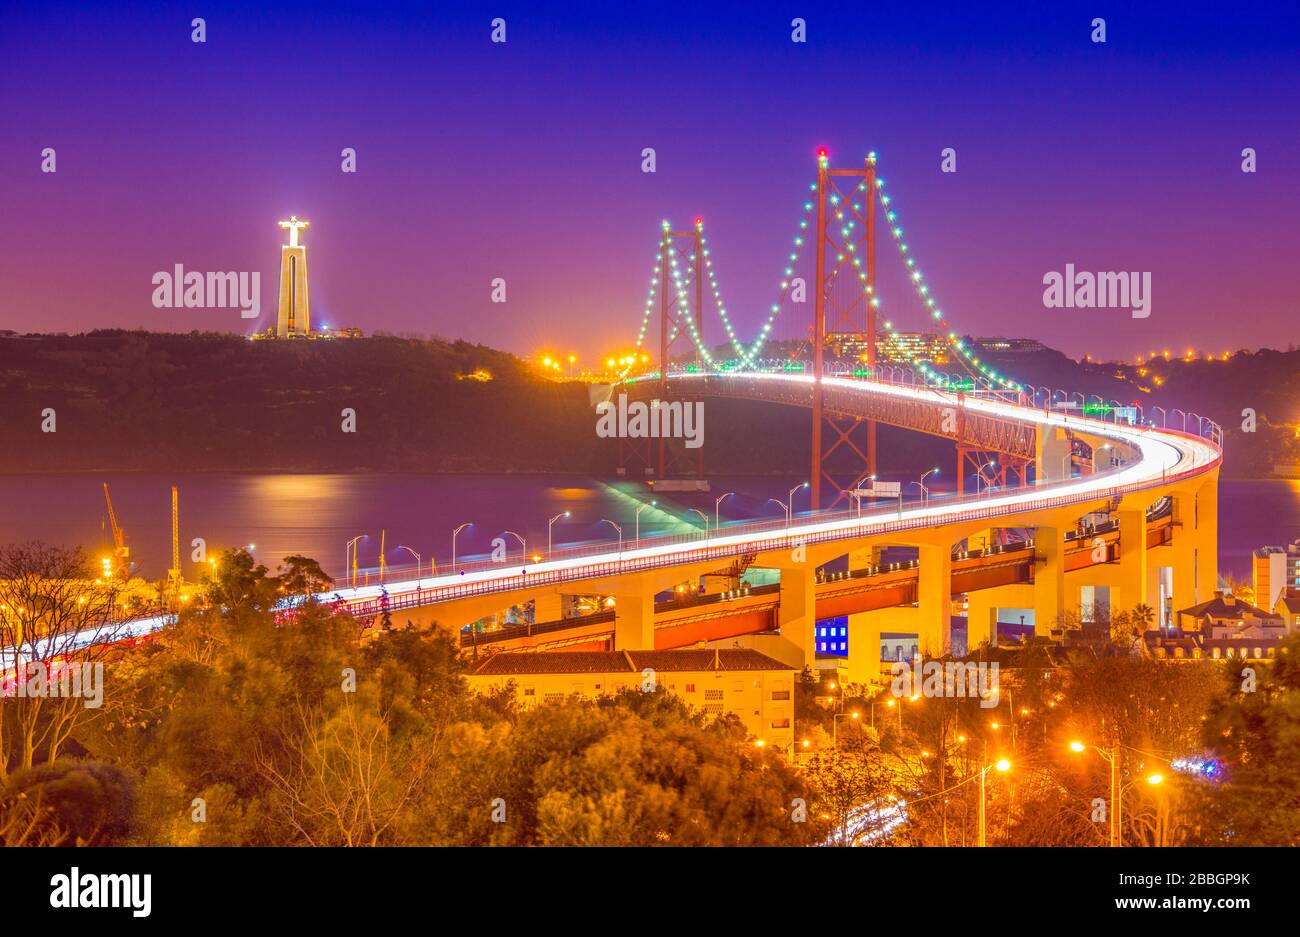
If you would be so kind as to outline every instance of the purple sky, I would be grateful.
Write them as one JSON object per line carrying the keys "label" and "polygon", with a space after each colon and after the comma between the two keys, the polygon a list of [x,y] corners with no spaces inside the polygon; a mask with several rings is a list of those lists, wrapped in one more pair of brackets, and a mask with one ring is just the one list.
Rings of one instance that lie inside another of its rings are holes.
{"label": "purple sky", "polygon": [[[1297,23],[1285,7],[1176,6],[1142,13],[1067,5],[1046,13],[1032,4],[852,13],[802,2],[794,12],[767,13],[753,4],[615,12],[563,3],[542,14],[522,4],[494,8],[316,4],[299,8],[83,5],[6,12],[0,43],[0,328],[76,331],[104,327],[248,332],[236,310],[154,310],[150,277],[170,268],[262,271],[262,327],[273,320],[281,217],[305,216],[315,323],[466,338],[528,354],[547,348],[587,359],[629,345],[640,321],[660,220],[704,216],[722,291],[745,339],[764,321],[814,170],[814,148],[828,145],[835,163],[857,163],[873,148],[917,260],[954,326],[965,333],[1031,335],[1074,354],[1129,356],[1160,348],[1216,350],[1300,342],[1294,272],[1300,250]],[[1154,312],[1143,321],[1116,310],[1044,309],[1042,275],[1072,262],[1078,269],[1151,271]],[[901,328],[924,328],[926,318],[902,284],[898,255],[881,239],[883,314]],[[808,19],[809,43],[789,42],[791,15]],[[491,17],[508,19],[508,43],[488,42]],[[777,336],[803,335],[808,323],[783,314]],[[191,16],[207,16],[208,43],[190,42]],[[1107,44],[1088,41],[1094,15],[1107,16]],[[340,149],[358,150],[359,173],[340,173]],[[490,303],[489,281],[506,277],[510,301]],[[958,173],[939,172],[940,149],[957,149]],[[1242,174],[1240,150],[1257,148],[1259,173]],[[57,149],[58,173],[40,173],[40,150]],[[640,150],[657,148],[658,173],[640,172]],[[711,342],[724,337],[711,308],[705,330]]]}

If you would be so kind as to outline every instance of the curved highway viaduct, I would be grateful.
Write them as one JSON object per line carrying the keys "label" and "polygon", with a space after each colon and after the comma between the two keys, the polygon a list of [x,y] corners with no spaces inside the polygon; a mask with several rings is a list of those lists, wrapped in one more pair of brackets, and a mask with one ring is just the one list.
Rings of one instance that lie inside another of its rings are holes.
{"label": "curved highway viaduct", "polygon": [[[455,630],[508,607],[534,602],[538,627],[508,632],[509,646],[548,649],[600,646],[631,650],[675,646],[721,637],[752,644],[794,666],[814,665],[816,621],[832,615],[849,615],[850,669],[858,679],[878,673],[881,633],[915,634],[919,648],[931,655],[947,650],[954,594],[965,594],[969,602],[968,647],[990,639],[998,608],[1031,609],[1035,632],[1046,634],[1078,601],[1083,586],[1107,587],[1113,608],[1154,605],[1163,589],[1176,610],[1211,596],[1217,581],[1217,482],[1221,456],[1216,426],[1204,424],[1208,437],[1040,410],[1019,400],[953,394],[922,386],[824,377],[827,405],[841,415],[885,422],[997,452],[1017,453],[1032,459],[1034,484],[871,511],[821,511],[804,518],[726,526],[709,534],[648,538],[620,545],[555,551],[550,560],[532,565],[464,564],[452,574],[368,587],[340,590],[317,598],[344,604],[361,616],[378,614],[384,606],[415,622]],[[674,376],[675,394],[743,396],[798,407],[811,399],[811,377],[780,374]],[[721,591],[693,601],[664,600],[685,584],[693,594],[701,581],[724,582],[749,566],[779,571],[779,588]],[[1028,530],[1032,538],[1023,551],[964,557],[962,550],[998,528]],[[1067,477],[1071,438],[1113,451],[1113,464],[1087,475]],[[605,613],[565,621],[560,614],[562,596],[597,595],[614,599]],[[1108,514],[1114,526],[1096,537],[1074,538],[1081,517]],[[881,567],[885,547],[912,547],[918,559],[904,568]],[[823,567],[846,556],[848,572],[827,575]],[[652,393],[658,382],[626,385],[630,394]],[[846,599],[855,593],[878,593],[875,599]]]}

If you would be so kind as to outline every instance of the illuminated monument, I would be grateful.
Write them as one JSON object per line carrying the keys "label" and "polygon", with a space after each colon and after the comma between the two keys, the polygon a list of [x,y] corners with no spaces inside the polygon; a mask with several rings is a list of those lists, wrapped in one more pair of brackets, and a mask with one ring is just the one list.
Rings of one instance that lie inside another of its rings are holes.
{"label": "illuminated monument", "polygon": [[306,256],[306,247],[298,243],[298,230],[307,227],[310,223],[299,219],[294,215],[287,221],[278,221],[279,226],[289,231],[289,244],[282,246],[282,255],[276,335],[281,338],[292,337],[306,337],[310,335],[310,319]]}

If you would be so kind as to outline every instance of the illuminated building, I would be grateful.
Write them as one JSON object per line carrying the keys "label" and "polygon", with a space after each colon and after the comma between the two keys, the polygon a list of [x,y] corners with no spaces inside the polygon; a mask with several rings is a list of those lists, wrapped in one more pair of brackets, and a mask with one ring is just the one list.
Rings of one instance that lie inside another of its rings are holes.
{"label": "illuminated building", "polygon": [[1228,660],[1235,659],[1268,659],[1276,656],[1278,645],[1295,629],[1286,618],[1237,599],[1227,593],[1219,593],[1211,600],[1180,611],[1178,615],[1179,627],[1171,632],[1149,631],[1143,636],[1149,652],[1155,658]]}
{"label": "illuminated building", "polygon": [[1300,589],[1300,540],[1284,548],[1277,546],[1266,546],[1254,551],[1252,555],[1252,584],[1256,600],[1263,608],[1273,608],[1285,589]]}
{"label": "illuminated building", "polygon": [[282,254],[276,334],[278,338],[297,337],[308,337],[311,331],[306,256],[306,247],[298,243],[298,231],[310,223],[291,216],[290,220],[277,223],[289,232],[289,243],[282,246]]}
{"label": "illuminated building", "polygon": [[985,353],[998,354],[1022,354],[1046,351],[1046,346],[1037,340],[1020,338],[999,337],[982,337],[971,339],[974,347]]}
{"label": "illuminated building", "polygon": [[[946,364],[949,360],[949,345],[946,339],[934,333],[910,332],[879,332],[877,339],[877,357],[880,362],[907,364],[917,361],[933,364]],[[866,336],[859,333],[831,333],[826,337],[836,357],[863,359],[867,352]]]}
{"label": "illuminated building", "polygon": [[577,696],[586,699],[615,695],[622,690],[646,691],[647,672],[653,673],[654,687],[677,695],[691,708],[716,717],[726,712],[736,714],[751,737],[778,751],[790,752],[794,738],[794,668],[750,648],[690,649],[647,651],[575,651],[558,653],[502,652],[489,657],[467,676],[471,688],[481,693],[513,687],[516,698],[524,709]]}

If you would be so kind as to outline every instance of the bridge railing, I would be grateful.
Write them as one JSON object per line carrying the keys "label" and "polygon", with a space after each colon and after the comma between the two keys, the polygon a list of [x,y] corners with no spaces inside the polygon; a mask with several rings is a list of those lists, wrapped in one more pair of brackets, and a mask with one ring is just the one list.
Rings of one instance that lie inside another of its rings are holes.
{"label": "bridge railing", "polygon": [[[852,536],[867,536],[932,526],[921,519],[901,524],[901,507],[892,506],[879,508],[826,510],[795,516],[802,523],[858,522],[849,529],[811,536],[793,532],[793,522],[781,517],[726,525],[716,530],[646,537],[631,541],[598,543],[553,550],[543,563],[572,561],[617,552],[616,561],[530,573],[524,565],[516,576],[494,578],[491,583],[472,582],[425,587],[388,602],[389,610],[479,595],[689,563],[731,559],[742,552],[764,552],[781,547],[768,546],[768,542],[794,541],[812,543]],[[1074,492],[1063,491],[1076,485],[1078,479],[1042,480],[1032,488],[1037,494],[1062,489],[1058,497],[1037,498],[1026,510],[1040,510],[1111,498],[1157,488],[1200,473],[1221,459],[1221,448],[1215,439],[1164,427],[1158,432],[1211,443],[1214,458],[1194,462],[1177,472],[1108,489]],[[943,517],[944,525],[993,518],[1011,513],[1005,507],[980,508],[996,495],[1028,489],[988,486],[975,495],[930,496],[924,503],[972,503],[972,509]],[[503,563],[487,560],[457,563],[454,573],[462,576],[501,570]],[[670,557],[624,557],[626,553],[692,544],[701,545],[692,551],[673,551]],[[1069,425],[1104,432],[1109,424],[1089,417],[1071,416],[1064,418]],[[716,538],[749,537],[771,533],[771,539],[737,545],[713,545]],[[384,607],[382,598],[348,602],[348,606],[360,613]],[[1126,425],[1127,431],[1158,436],[1157,430],[1149,425]],[[1095,474],[1113,474],[1133,467],[1134,461]],[[402,575],[401,569],[393,568],[393,575]]]}
{"label": "bridge railing", "polygon": [[[348,607],[359,615],[506,592],[565,584],[576,580],[612,577],[682,565],[730,560],[740,552],[765,553],[859,537],[886,535],[933,527],[933,518],[900,516],[896,508],[865,511],[861,516],[850,510],[824,511],[804,516],[803,522],[821,525],[845,521],[828,530],[800,530],[785,518],[727,526],[715,536],[723,539],[745,537],[745,543],[713,544],[714,536],[700,533],[643,538],[611,559],[585,564],[567,565],[559,569],[543,569],[426,588],[421,586],[394,599],[348,603]],[[1173,474],[1107,488],[1051,494],[1050,488],[1071,488],[1077,480],[1061,480],[1032,488],[1038,497],[1024,507],[1024,512],[1050,510],[1084,503],[1119,499],[1128,494],[1157,488],[1203,473],[1207,465],[1198,463]],[[939,499],[972,507],[943,515],[943,526],[995,520],[1017,513],[987,494]],[[609,556],[611,543],[555,551],[554,561],[571,561],[594,555]],[[459,574],[501,570],[501,564],[488,561],[461,567]],[[699,544],[695,548],[636,555],[640,551],[682,546],[690,543]]]}

